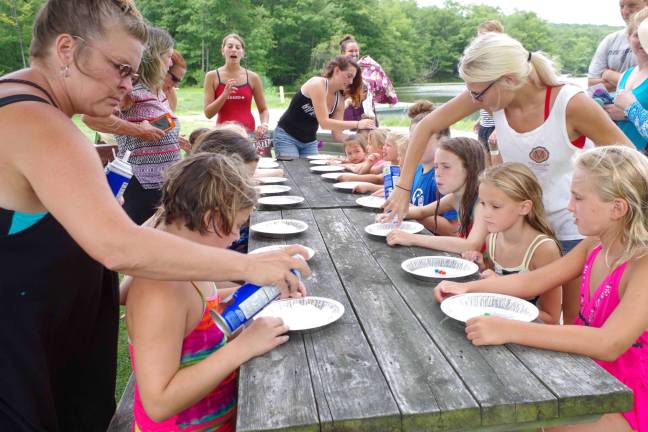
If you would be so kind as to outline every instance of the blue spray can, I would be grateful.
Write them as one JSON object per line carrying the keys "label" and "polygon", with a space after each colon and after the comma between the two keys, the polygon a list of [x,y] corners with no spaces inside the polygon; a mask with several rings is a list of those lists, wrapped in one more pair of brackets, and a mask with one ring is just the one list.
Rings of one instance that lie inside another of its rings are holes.
{"label": "blue spray can", "polygon": [[[232,296],[232,303],[225,308],[221,314],[213,310],[210,311],[214,322],[225,335],[230,336],[254,318],[253,317],[274,300],[279,297],[280,291],[274,286],[261,286],[250,283],[246,283],[239,288]],[[291,271],[301,279],[299,271],[293,269]]]}

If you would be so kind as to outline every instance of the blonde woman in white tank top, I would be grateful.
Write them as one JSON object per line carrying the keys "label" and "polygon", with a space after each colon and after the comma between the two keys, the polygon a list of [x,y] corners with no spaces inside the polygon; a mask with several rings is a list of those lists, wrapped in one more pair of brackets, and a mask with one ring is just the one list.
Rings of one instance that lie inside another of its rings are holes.
{"label": "blonde woman in white tank top", "polygon": [[[385,209],[390,211],[391,216],[400,220],[407,214],[408,191],[426,143],[431,135],[450,126],[482,108],[494,113],[499,148],[491,147],[491,156],[499,160],[523,162],[536,173],[545,192],[545,203],[559,241],[579,239],[571,217],[566,211],[571,171],[571,156],[578,148],[569,143],[584,135],[595,145],[623,144],[633,145],[596,103],[575,87],[564,85],[558,78],[549,59],[541,52],[529,52],[521,43],[507,35],[498,33],[484,33],[475,38],[464,52],[459,71],[466,84],[466,90],[443,105],[421,121],[412,135],[406,157],[402,166],[399,186],[388,200]],[[554,87],[549,96],[550,115],[545,122],[545,102],[548,87]]]}

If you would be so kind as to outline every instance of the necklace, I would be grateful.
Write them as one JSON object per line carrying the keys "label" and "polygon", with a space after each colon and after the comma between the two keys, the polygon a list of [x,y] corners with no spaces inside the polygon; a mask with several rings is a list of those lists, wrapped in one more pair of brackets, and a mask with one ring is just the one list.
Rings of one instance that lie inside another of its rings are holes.
{"label": "necklace", "polygon": [[611,267],[608,260],[609,249],[610,248],[606,249],[604,256],[604,260],[605,264],[608,269],[611,269]]}

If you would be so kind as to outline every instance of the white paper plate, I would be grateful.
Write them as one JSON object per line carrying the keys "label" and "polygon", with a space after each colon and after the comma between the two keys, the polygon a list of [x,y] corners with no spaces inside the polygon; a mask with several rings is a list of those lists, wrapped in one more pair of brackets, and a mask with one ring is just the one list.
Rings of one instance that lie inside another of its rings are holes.
{"label": "white paper plate", "polygon": [[442,256],[422,256],[409,259],[402,262],[401,267],[404,271],[419,279],[425,280],[448,279],[453,279],[466,277],[474,274],[478,272],[479,268],[476,263],[456,257]]}
{"label": "white paper plate", "polygon": [[256,178],[260,183],[265,184],[273,184],[286,182],[288,179],[284,177],[260,177]]}
{"label": "white paper plate", "polygon": [[262,197],[258,199],[258,203],[261,204],[271,206],[291,206],[296,205],[304,201],[304,198],[300,196],[282,195],[277,195],[273,196]]}
{"label": "white paper plate", "polygon": [[290,331],[309,330],[322,327],[332,323],[339,319],[344,313],[344,307],[340,302],[328,298],[308,296],[303,298],[278,300],[271,303],[255,316],[255,319],[261,317],[277,317],[282,319],[284,324],[288,326]]}
{"label": "white paper plate", "polygon": [[364,196],[356,199],[356,203],[361,206],[374,209],[381,209],[386,200],[384,197],[380,197],[371,195],[369,196]]}
{"label": "white paper plate", "polygon": [[454,319],[464,322],[471,318],[479,316],[494,316],[521,321],[530,322],[536,319],[539,315],[539,311],[537,307],[528,301],[507,295],[487,293],[468,293],[450,297],[444,300],[440,306],[442,311],[448,316]]}
{"label": "white paper plate", "polygon": [[300,233],[306,230],[309,226],[304,222],[299,220],[289,219],[279,219],[277,220],[265,221],[251,226],[250,230],[264,236],[273,237],[281,237]]}
{"label": "white paper plate", "polygon": [[275,162],[277,159],[273,157],[260,157],[259,159],[259,163],[264,163]]}
{"label": "white paper plate", "polygon": [[332,173],[327,173],[321,174],[321,176],[324,180],[332,182],[336,182],[337,180],[343,173],[339,172],[330,172]]}
{"label": "white paper plate", "polygon": [[364,184],[371,184],[367,182],[355,181],[349,181],[347,182],[342,182],[336,183],[332,186],[337,189],[341,191],[349,192],[353,192],[354,188],[359,185]]}
{"label": "white paper plate", "polygon": [[[369,225],[365,227],[365,232],[371,235],[386,237],[388,233],[395,229],[395,225],[391,223],[375,223]],[[424,226],[417,222],[405,221],[401,223],[399,228],[403,231],[410,233],[417,233],[423,230]]]}
{"label": "white paper plate", "polygon": [[342,166],[336,165],[323,165],[321,166],[314,166],[309,169],[313,172],[321,173],[330,172],[338,172],[343,171],[346,169]]}
{"label": "white paper plate", "polygon": [[262,195],[277,194],[281,194],[287,192],[291,190],[291,186],[281,185],[262,185],[255,187],[258,192]]}
{"label": "white paper plate", "polygon": [[[287,247],[287,245],[270,245],[272,246],[267,246],[259,248],[249,252],[249,254],[253,254],[265,252],[269,252],[283,249]],[[309,260],[315,255],[315,251],[311,248],[306,246],[300,245],[303,247],[307,250],[308,254],[307,260]]]}
{"label": "white paper plate", "polygon": [[335,155],[323,154],[319,154],[315,155],[310,155],[306,156],[307,159],[312,160],[324,160],[333,158],[337,157]]}
{"label": "white paper plate", "polygon": [[271,160],[266,160],[260,159],[257,165],[257,168],[265,169],[274,168],[278,168],[279,164],[278,163]]}
{"label": "white paper plate", "polygon": [[327,159],[313,159],[308,162],[312,165],[327,165],[329,162],[329,160]]}

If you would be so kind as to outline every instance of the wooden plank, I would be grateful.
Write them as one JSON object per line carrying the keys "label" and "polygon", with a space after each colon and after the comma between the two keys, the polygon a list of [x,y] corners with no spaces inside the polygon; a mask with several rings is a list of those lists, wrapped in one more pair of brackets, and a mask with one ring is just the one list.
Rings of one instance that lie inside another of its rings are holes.
{"label": "wooden plank", "polygon": [[300,189],[301,193],[313,208],[359,207],[355,201],[361,195],[342,192],[335,189],[332,182],[328,182],[321,178],[321,174],[310,172],[312,166],[307,159],[297,159],[292,161],[283,161],[284,172],[288,174]]}
{"label": "wooden plank", "polygon": [[[305,281],[310,295],[328,297],[339,301],[345,306],[345,313],[338,323],[322,330],[310,333],[304,337],[317,401],[320,408],[320,418],[323,430],[341,429],[359,431],[380,431],[400,430],[400,413],[375,357],[362,331],[352,307],[339,279],[311,211],[307,210],[282,211],[284,218],[293,218],[301,220],[309,224],[309,228],[300,242],[314,249],[317,255],[310,261],[313,272],[312,279]],[[330,415],[330,420],[322,416],[324,403],[328,407],[327,411]]]}
{"label": "wooden plank", "polygon": [[[252,250],[262,245],[297,242],[313,248],[317,254],[310,262],[314,275],[305,284],[311,295],[319,295],[339,300],[345,307],[345,315],[337,322],[323,329],[306,333],[292,334],[291,339],[302,338],[304,345],[300,349],[295,348],[291,355],[274,361],[271,366],[262,362],[273,353],[267,354],[242,367],[240,373],[238,430],[321,430],[337,430],[369,431],[378,430],[400,430],[400,414],[374,356],[363,334],[329,257],[310,210],[294,210],[284,212],[284,217],[300,219],[309,224],[309,230],[297,239],[268,240],[254,234],[249,241]],[[262,380],[252,380],[249,375],[259,371],[268,371],[270,366],[274,369],[297,368],[310,374],[308,382],[295,383],[292,377],[266,377]],[[285,411],[284,405],[305,405],[311,405],[308,410],[315,415],[307,420],[302,412]],[[278,218],[278,212],[258,212],[252,215],[252,223]],[[311,394],[306,394],[306,401],[302,391],[294,393],[295,385],[307,386]],[[272,406],[272,419],[267,419],[267,413],[253,407],[265,407]],[[253,420],[246,418],[252,410]]]}
{"label": "wooden plank", "polygon": [[623,412],[632,408],[632,392],[628,388],[589,358],[580,355],[560,353],[544,350],[539,350],[523,346],[510,344],[509,348],[525,365],[536,376],[558,397],[558,408],[561,417],[572,417],[615,412]]}
{"label": "wooden plank", "polygon": [[482,409],[482,426],[523,423],[558,417],[558,403],[556,398],[505,346],[475,347],[465,336],[465,326],[461,323],[447,319],[432,296],[432,289],[435,283],[420,281],[406,274],[400,266],[403,261],[414,256],[433,255],[452,255],[446,253],[421,248],[389,247],[384,240],[370,237],[364,233],[364,226],[374,222],[372,215],[353,209],[345,209],[344,212],[353,224],[358,236],[363,238],[368,248],[399,291],[416,317],[424,326],[444,355],[466,384]]}
{"label": "wooden plank", "polygon": [[115,413],[108,427],[107,432],[132,432],[133,414],[133,406],[135,382],[135,375],[131,374],[118,405]]}
{"label": "wooden plank", "polygon": [[[291,190],[282,195],[288,195],[303,196],[300,188],[289,174],[284,165],[283,167],[284,162],[278,161],[280,165],[284,170],[284,177],[288,180],[285,182],[277,185],[283,185],[290,186]],[[280,210],[282,209],[275,206],[269,206],[261,204],[257,204],[257,210],[264,211]],[[307,197],[303,197],[305,198],[303,202],[291,208],[311,208],[312,206]],[[265,196],[274,196],[272,195],[262,195]]]}
{"label": "wooden plank", "polygon": [[373,350],[394,395],[402,414],[402,427],[404,431],[431,430],[445,431],[459,428],[478,427],[481,423],[480,408],[456,373],[419,323],[413,318],[410,310],[371,255],[365,245],[340,209],[313,210],[316,220],[337,271]]}
{"label": "wooden plank", "polygon": [[[242,365],[239,371],[238,390],[239,394],[237,420],[237,431],[249,431],[272,430],[308,432],[319,431],[317,408],[312,388],[302,334],[292,335],[289,342],[260,357],[255,358]],[[278,243],[276,239],[267,238],[250,232],[249,250]],[[281,212],[277,211],[254,212],[251,218],[251,225],[261,222],[281,218]]]}

